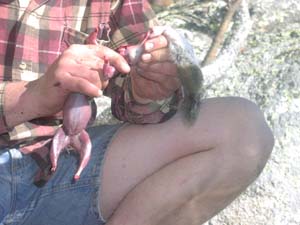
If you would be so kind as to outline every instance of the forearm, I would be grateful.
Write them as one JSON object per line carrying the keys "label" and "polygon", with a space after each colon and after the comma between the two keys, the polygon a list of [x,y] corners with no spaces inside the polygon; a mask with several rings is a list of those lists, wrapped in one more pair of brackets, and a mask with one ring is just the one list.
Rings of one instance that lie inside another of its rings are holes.
{"label": "forearm", "polygon": [[40,108],[36,97],[33,92],[31,87],[35,86],[35,82],[27,82],[22,81],[18,82],[8,82],[5,86],[3,100],[3,115],[5,118],[6,124],[9,129],[19,124],[44,115],[40,114]]}

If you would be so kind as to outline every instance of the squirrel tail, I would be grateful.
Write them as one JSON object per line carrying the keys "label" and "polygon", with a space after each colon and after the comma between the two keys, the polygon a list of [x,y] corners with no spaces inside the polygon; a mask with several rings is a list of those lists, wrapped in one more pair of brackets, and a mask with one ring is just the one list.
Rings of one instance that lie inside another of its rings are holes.
{"label": "squirrel tail", "polygon": [[185,96],[182,107],[184,115],[184,116],[186,120],[189,124],[189,125],[193,125],[197,118],[200,110],[200,96],[194,95],[188,95],[190,96]]}

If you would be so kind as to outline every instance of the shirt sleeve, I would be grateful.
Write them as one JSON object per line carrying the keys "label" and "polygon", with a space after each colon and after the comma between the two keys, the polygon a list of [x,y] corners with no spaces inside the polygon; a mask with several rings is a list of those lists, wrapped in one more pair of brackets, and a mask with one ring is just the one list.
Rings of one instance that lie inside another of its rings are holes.
{"label": "shirt sleeve", "polygon": [[2,82],[1,84],[0,82],[0,134],[2,134],[8,132],[9,129],[8,128],[6,122],[4,110],[4,95],[5,87],[7,83],[6,82]]}
{"label": "shirt sleeve", "polygon": [[[105,94],[109,95],[112,99],[112,112],[115,117],[122,121],[126,121],[132,123],[144,124],[147,123],[158,123],[166,120],[176,113],[181,97],[181,92],[179,91],[175,92],[172,96],[166,99],[158,101],[153,101],[146,104],[141,104],[134,99],[132,93],[132,89],[130,75],[119,74],[119,75],[112,79],[108,87],[105,91]],[[143,38],[146,32],[155,25],[158,25],[155,15],[147,1],[140,1],[140,5],[136,3],[131,2],[131,0],[125,0],[122,6],[121,6],[112,14],[112,30],[111,47],[115,49],[120,46],[125,45],[130,45],[139,43]],[[118,23],[114,23],[114,21],[118,21]],[[119,25],[114,27],[114,24]]]}

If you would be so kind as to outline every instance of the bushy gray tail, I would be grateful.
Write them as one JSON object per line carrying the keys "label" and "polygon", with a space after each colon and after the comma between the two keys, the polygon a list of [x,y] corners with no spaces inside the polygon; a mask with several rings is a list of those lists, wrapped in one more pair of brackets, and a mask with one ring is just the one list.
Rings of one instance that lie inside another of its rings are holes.
{"label": "bushy gray tail", "polygon": [[184,115],[184,117],[189,124],[189,125],[193,125],[197,118],[200,110],[200,104],[201,97],[197,95],[191,95],[189,96],[185,96],[182,107]]}

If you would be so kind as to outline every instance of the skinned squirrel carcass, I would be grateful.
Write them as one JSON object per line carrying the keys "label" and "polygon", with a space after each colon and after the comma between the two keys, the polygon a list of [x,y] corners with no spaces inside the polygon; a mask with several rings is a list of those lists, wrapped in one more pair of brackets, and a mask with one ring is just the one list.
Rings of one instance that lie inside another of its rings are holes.
{"label": "skinned squirrel carcass", "polygon": [[[63,111],[63,122],[62,127],[58,128],[55,135],[54,135],[50,151],[51,171],[54,172],[57,168],[57,164],[60,153],[67,147],[70,146],[80,155],[80,160],[79,165],[75,174],[73,178],[76,182],[79,178],[83,170],[87,165],[90,159],[91,155],[92,146],[91,141],[88,134],[85,130],[90,120],[92,113],[92,109],[87,96],[79,93],[71,93],[67,98],[64,104]],[[97,35],[99,31],[99,28],[97,28],[86,38],[86,44],[97,44]],[[114,72],[114,68],[106,64],[106,68],[104,65],[104,70],[103,74],[107,76],[111,76]]]}

